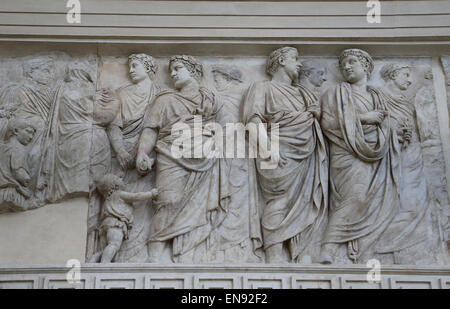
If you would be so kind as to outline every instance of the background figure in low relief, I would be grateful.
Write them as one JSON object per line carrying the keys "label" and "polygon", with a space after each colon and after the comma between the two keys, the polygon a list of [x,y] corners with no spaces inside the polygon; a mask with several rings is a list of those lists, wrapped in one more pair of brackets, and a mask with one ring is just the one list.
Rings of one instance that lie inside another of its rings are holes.
{"label": "background figure in low relief", "polygon": [[400,192],[400,211],[395,218],[385,233],[390,235],[385,244],[378,246],[377,253],[393,253],[395,264],[415,264],[428,257],[431,247],[425,248],[431,245],[431,232],[430,201],[428,193],[426,177],[424,173],[424,168],[420,138],[418,131],[415,106],[413,101],[406,97],[406,92],[412,83],[410,67],[398,64],[387,64],[381,69],[380,73],[385,82],[381,92],[386,104],[393,127],[397,129],[397,133],[400,137],[401,148],[399,186]]}
{"label": "background figure in low relief", "polygon": [[[216,121],[218,106],[214,95],[207,89],[200,87],[199,83],[203,76],[203,67],[193,56],[171,56],[169,63],[169,73],[177,91],[169,91],[162,93],[146,111],[144,127],[140,140],[136,165],[138,170],[144,174],[150,171],[153,161],[148,155],[154,150],[156,151],[156,185],[159,189],[159,195],[154,204],[156,212],[151,222],[149,250],[150,262],[161,262],[161,255],[167,243],[171,244],[173,261],[183,263],[200,263],[208,260],[209,239],[211,231],[219,224],[226,207],[226,201],[229,196],[225,169],[217,158],[206,158],[204,153],[194,158],[197,149],[201,151],[206,144],[214,144],[214,134],[207,125]],[[174,142],[181,138],[186,138],[184,153],[189,155],[180,157],[173,152]],[[195,121],[201,121],[202,126],[200,130],[194,130]],[[173,134],[172,129],[181,126],[186,129],[180,135],[177,128]],[[200,138],[199,146],[195,143]]]}
{"label": "background figure in low relief", "polygon": [[84,192],[89,192],[90,172],[89,174],[92,131],[93,98],[95,91],[94,81],[89,73],[82,69],[78,63],[75,62],[68,65],[66,70],[65,83],[61,96],[57,115],[58,120],[53,133],[58,142],[56,146],[53,163],[54,165],[48,179],[49,201],[57,201],[69,194]]}
{"label": "background figure in low relief", "polygon": [[4,142],[0,142],[0,206],[1,204],[0,212],[12,210],[26,210],[32,203],[31,197],[33,192],[29,188],[31,180],[30,168],[28,163],[29,145],[33,139],[36,132],[36,129],[32,123],[26,120],[18,118],[14,118],[9,121],[7,133]]}
{"label": "background figure in low relief", "polygon": [[302,67],[299,76],[298,80],[299,80],[298,84],[302,85],[308,89],[312,92],[318,97],[320,97],[322,93],[322,88],[323,84],[327,81],[327,77],[328,71],[326,66],[320,62],[316,60],[307,60],[302,62]]}
{"label": "background figure in low relief", "polygon": [[392,129],[385,100],[379,91],[366,85],[374,69],[373,60],[367,52],[357,49],[349,49],[342,52],[339,59],[339,65],[345,81],[328,90],[321,98],[322,114],[321,124],[323,131],[329,142],[330,170],[330,211],[328,224],[323,242],[321,257],[321,263],[332,263],[339,245],[347,245],[347,257],[355,263],[361,263],[374,256],[374,246],[392,221],[399,208],[398,184],[399,170],[399,148],[396,134]]}
{"label": "background figure in low relief", "polygon": [[234,137],[233,152],[234,157],[225,157],[222,161],[227,167],[227,176],[230,188],[230,198],[228,210],[223,221],[211,234],[211,242],[212,246],[210,261],[218,263],[242,263],[259,262],[262,255],[261,244],[257,239],[261,239],[257,206],[249,201],[248,168],[249,160],[245,158],[238,158],[238,147],[245,147],[245,142],[240,144],[231,129],[226,127],[227,124],[240,124],[240,110],[244,93],[246,89],[243,85],[243,75],[240,69],[236,67],[223,65],[215,65],[212,69],[217,94],[217,98],[221,105],[217,120],[224,130],[224,138],[230,138],[232,133]]}
{"label": "background figure in low relief", "polygon": [[[327,171],[328,164],[323,136],[317,119],[321,116],[317,97],[302,85],[293,86],[293,82],[297,80],[301,65],[297,49],[290,47],[283,47],[272,52],[267,62],[267,72],[271,77],[271,81],[253,83],[246,94],[243,109],[243,123],[267,124],[266,139],[271,139],[269,132],[272,125],[279,124],[279,153],[259,154],[263,158],[267,158],[278,165],[273,169],[265,169],[259,164],[265,159],[256,159],[251,167],[250,175],[255,175],[250,180],[250,191],[253,196],[258,194],[258,185],[262,194],[262,229],[267,263],[274,263],[290,261],[297,262],[312,262],[305,255],[305,249],[314,243],[315,239],[320,236],[318,231],[326,219],[327,209],[327,188],[328,184]],[[283,245],[288,245],[289,258],[283,254]],[[258,201],[258,197],[255,196],[254,201]]]}
{"label": "background figure in low relief", "polygon": [[106,238],[107,245],[102,253],[101,259],[101,263],[108,263],[112,262],[120,248],[123,241],[128,239],[130,231],[133,227],[134,217],[133,212],[134,202],[143,201],[155,198],[159,191],[156,188],[149,192],[143,192],[133,193],[125,191],[125,185],[120,177],[112,174],[106,174],[97,182],[97,188],[104,198],[103,209],[103,219],[101,224],[101,228]]}

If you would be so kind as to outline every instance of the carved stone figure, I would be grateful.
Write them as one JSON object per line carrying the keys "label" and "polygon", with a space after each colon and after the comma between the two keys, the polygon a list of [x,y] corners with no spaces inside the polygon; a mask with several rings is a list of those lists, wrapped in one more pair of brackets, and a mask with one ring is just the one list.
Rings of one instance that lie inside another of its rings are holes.
{"label": "carved stone figure", "polygon": [[327,80],[327,73],[328,71],[326,66],[320,62],[316,60],[307,60],[302,63],[302,67],[299,76],[299,83],[308,89],[312,92],[317,96],[320,97],[321,93],[321,88]]}
{"label": "carved stone figure", "polygon": [[57,201],[69,194],[84,192],[89,192],[90,175],[89,171],[92,131],[93,97],[95,90],[93,80],[89,73],[78,67],[76,62],[68,66],[65,79],[65,85],[62,91],[57,115],[58,119],[54,134],[55,138],[58,142],[55,148],[54,164],[53,169],[49,176],[48,181],[49,201]]}
{"label": "carved stone figure", "polygon": [[[321,126],[329,142],[330,170],[330,210],[328,226],[324,237],[321,256],[321,263],[332,263],[337,250],[341,244],[347,246],[347,257],[355,263],[364,261],[373,256],[377,242],[384,243],[381,237],[397,213],[399,208],[398,184],[399,152],[396,134],[391,128],[386,104],[380,92],[366,84],[374,68],[373,60],[367,52],[357,49],[350,49],[342,52],[339,59],[340,68],[345,81],[328,90],[321,99],[322,113]],[[403,240],[399,237],[391,244],[394,248]]]}
{"label": "carved stone figure", "polygon": [[[279,124],[279,153],[271,153],[270,158],[279,165],[272,169],[264,169],[260,164],[264,159],[256,159],[256,172],[251,172],[257,178],[249,181],[251,194],[257,194],[259,185],[262,195],[262,217],[261,222],[267,263],[272,263],[302,260],[305,249],[319,236],[319,228],[326,218],[327,210],[327,188],[328,184],[327,171],[328,164],[323,136],[317,119],[321,115],[316,96],[302,85],[292,86],[293,82],[297,80],[300,67],[297,50],[288,46],[275,50],[270,54],[267,64],[267,72],[271,77],[271,81],[259,82],[252,85],[246,94],[243,110],[243,119],[244,123],[267,124],[268,128],[274,125]],[[283,256],[283,245],[288,245],[290,257]],[[270,134],[262,130],[266,136],[263,140],[270,138]],[[267,158],[270,154],[262,154],[261,158]]]}
{"label": "carved stone figure", "polygon": [[[238,158],[238,147],[243,146],[239,144],[235,135],[226,124],[236,124],[240,123],[240,110],[244,93],[246,89],[242,86],[243,82],[243,75],[240,69],[235,67],[222,65],[215,65],[212,69],[216,89],[218,90],[217,98],[221,105],[220,111],[218,113],[217,120],[224,130],[224,139],[231,136],[235,137],[233,147],[233,157],[226,156],[222,161],[227,167],[227,176],[230,188],[230,198],[224,220],[211,232],[211,256],[209,261],[219,263],[223,262],[232,263],[259,262],[262,254],[260,249],[261,245],[260,241],[252,241],[252,239],[260,239],[259,226],[259,216],[255,212],[256,206],[249,201],[248,170],[249,160],[245,158]],[[252,227],[256,227],[257,233],[252,232]]]}
{"label": "carved stone figure", "polygon": [[[12,118],[21,119],[33,124],[36,131],[28,149],[28,161],[30,180],[27,188],[31,191],[28,203],[28,209],[39,207],[46,203],[58,201],[69,195],[89,192],[89,157],[92,119],[92,97],[94,93],[93,80],[80,66],[82,62],[73,61],[67,54],[40,54],[26,59],[22,62],[24,81],[8,85],[0,94],[2,121],[0,121],[0,132],[5,125],[5,119]],[[62,80],[61,68],[66,68],[66,80]]]}
{"label": "carved stone figure", "polygon": [[[150,225],[149,262],[161,262],[161,255],[166,243],[171,244],[173,261],[183,263],[199,263],[207,260],[208,239],[213,228],[219,224],[217,218],[224,218],[220,214],[226,207],[226,200],[229,196],[226,180],[220,170],[222,166],[216,158],[207,158],[201,154],[193,159],[193,155],[185,157],[175,155],[172,148],[174,142],[179,136],[171,130],[181,125],[187,129],[188,140],[193,141],[186,143],[185,153],[195,153],[195,147],[202,147],[207,143],[214,143],[214,137],[211,130],[206,129],[208,123],[215,121],[218,108],[214,95],[208,90],[199,86],[203,73],[203,67],[194,57],[184,55],[171,57],[169,63],[169,73],[177,91],[167,91],[158,96],[146,112],[144,127],[140,140],[136,165],[139,172],[145,174],[151,170],[152,160],[148,156],[152,151],[156,150],[156,185],[159,189],[159,195],[154,204],[156,211]],[[193,127],[196,121],[201,121],[202,129],[197,130]],[[200,138],[200,146],[194,142]]]}
{"label": "carved stone figure", "polygon": [[54,57],[48,55],[43,55],[24,62],[23,69],[26,80],[23,86],[17,90],[16,97],[20,103],[15,114],[18,117],[35,122],[37,130],[36,137],[33,141],[30,153],[30,165],[32,169],[31,173],[33,181],[31,186],[35,192],[37,200],[42,204],[47,198],[51,198],[51,190],[47,189],[49,179],[52,175],[52,171],[54,166],[54,159],[56,140],[55,132],[57,123],[57,111],[63,86],[62,81],[55,81],[56,71]]}
{"label": "carved stone figure", "polygon": [[18,210],[25,210],[32,206],[30,198],[33,192],[30,190],[31,174],[28,159],[29,148],[27,147],[32,141],[36,133],[36,129],[32,123],[23,119],[15,118],[9,122],[9,128],[5,143],[0,143],[0,213],[3,212]]}
{"label": "carved stone figure", "polygon": [[[94,127],[94,135],[99,140],[98,144],[92,146],[91,159],[95,168],[91,168],[93,177],[100,177],[106,173],[111,173],[122,178],[127,192],[143,192],[148,191],[152,188],[153,178],[151,174],[143,177],[136,172],[135,164],[138,140],[143,128],[143,122],[145,110],[153,101],[160,89],[154,81],[158,68],[155,60],[151,56],[144,54],[133,54],[128,57],[129,76],[132,83],[115,91],[108,89],[101,89],[97,94],[94,106],[94,116],[96,123]],[[115,262],[145,262],[147,258],[147,246],[150,216],[149,201],[135,202],[134,214],[135,218],[134,227],[121,245],[120,249],[115,256]],[[90,199],[90,215],[89,260],[96,260],[99,251],[102,247],[98,228],[100,221],[102,198],[93,190]],[[106,134],[110,140],[104,138]]]}
{"label": "carved stone figure", "polygon": [[120,107],[120,102],[112,89],[100,89],[96,94],[94,98],[92,133],[92,137],[90,155],[90,179],[89,184],[90,190],[89,201],[88,224],[87,257],[90,262],[98,262],[104,245],[100,236],[101,232],[99,227],[101,220],[103,198],[96,189],[95,181],[111,171],[111,145],[106,131],[108,127],[115,119]]}
{"label": "carved stone figure", "polygon": [[[390,116],[393,127],[397,129],[401,144],[399,187],[400,201],[400,210],[386,232],[392,237],[384,247],[383,252],[394,252],[394,262],[398,264],[413,264],[428,256],[429,250],[417,246],[431,244],[431,237],[430,198],[428,194],[427,184],[424,169],[420,139],[418,131],[414,102],[406,97],[406,92],[412,83],[410,67],[397,64],[388,64],[383,67],[380,73],[385,82],[381,92]],[[415,247],[415,252],[410,251]],[[401,242],[395,240],[401,238]]]}
{"label": "carved stone figure", "polygon": [[134,219],[133,212],[133,202],[142,201],[155,198],[159,191],[156,188],[149,192],[145,192],[133,193],[124,191],[126,186],[119,177],[112,174],[107,174],[98,182],[97,187],[99,191],[104,197],[103,212],[103,219],[101,227],[107,239],[107,245],[103,251],[101,258],[101,263],[108,263],[112,261],[122,245],[123,240],[128,239],[130,230],[132,229]]}

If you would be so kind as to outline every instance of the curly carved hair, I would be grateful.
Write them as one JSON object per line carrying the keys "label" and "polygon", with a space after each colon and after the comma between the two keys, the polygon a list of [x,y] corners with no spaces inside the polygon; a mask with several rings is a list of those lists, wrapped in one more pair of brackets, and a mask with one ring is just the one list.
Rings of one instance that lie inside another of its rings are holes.
{"label": "curly carved hair", "polygon": [[342,71],[342,61],[347,57],[351,55],[357,57],[363,66],[369,79],[374,69],[374,62],[371,56],[366,52],[360,49],[347,49],[342,52],[339,58],[339,66]]}
{"label": "curly carved hair", "polygon": [[201,63],[195,58],[193,56],[185,55],[175,55],[177,56],[172,56],[169,61],[169,71],[173,62],[180,62],[184,65],[191,75],[193,77],[198,81],[202,80],[203,74],[203,67]]}
{"label": "curly carved hair", "polygon": [[266,71],[271,77],[278,70],[280,65],[279,60],[279,59],[284,57],[290,52],[295,51],[298,55],[298,51],[296,48],[292,47],[283,47],[273,51],[269,56],[266,67]]}
{"label": "curly carved hair", "polygon": [[104,198],[106,199],[112,195],[112,194],[120,189],[123,183],[121,178],[113,174],[107,174],[103,176],[103,177],[96,181],[97,190],[101,193]]}
{"label": "curly carved hair", "polygon": [[158,70],[158,66],[154,58],[153,57],[146,54],[141,53],[139,54],[133,54],[129,56],[128,60],[129,62],[134,61],[132,60],[139,61],[143,65],[147,72],[153,76],[156,75],[156,74]]}

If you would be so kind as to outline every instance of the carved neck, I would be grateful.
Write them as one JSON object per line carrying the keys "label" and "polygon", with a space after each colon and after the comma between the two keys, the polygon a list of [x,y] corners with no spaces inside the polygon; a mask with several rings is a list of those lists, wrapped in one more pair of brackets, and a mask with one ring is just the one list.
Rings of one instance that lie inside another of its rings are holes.
{"label": "carved neck", "polygon": [[358,92],[365,93],[367,92],[367,77],[364,77],[364,78],[356,82],[351,84],[352,89]]}
{"label": "carved neck", "polygon": [[292,79],[282,70],[278,70],[277,72],[273,73],[272,77],[272,81],[283,84],[288,85],[292,85]]}
{"label": "carved neck", "polygon": [[193,79],[191,79],[187,84],[180,89],[180,93],[186,96],[194,96],[198,94],[199,92],[199,85],[197,81]]}
{"label": "carved neck", "polygon": [[386,91],[392,96],[394,97],[398,96],[397,97],[403,96],[405,95],[404,91],[403,91],[396,86],[393,82],[394,81],[389,81],[385,86]]}
{"label": "carved neck", "polygon": [[151,79],[150,78],[146,78],[136,84],[137,88],[141,90],[147,90],[149,91],[153,83]]}
{"label": "carved neck", "polygon": [[317,91],[318,87],[317,87],[311,83],[309,79],[307,78],[302,77],[301,79],[300,77],[299,84],[314,92]]}

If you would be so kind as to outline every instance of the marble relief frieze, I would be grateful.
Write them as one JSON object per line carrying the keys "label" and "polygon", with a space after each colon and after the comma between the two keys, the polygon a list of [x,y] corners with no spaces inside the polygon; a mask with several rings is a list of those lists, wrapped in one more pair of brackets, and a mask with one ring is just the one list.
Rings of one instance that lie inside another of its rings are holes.
{"label": "marble relief frieze", "polygon": [[430,58],[408,57],[403,58],[375,57],[361,49],[347,49],[334,57],[305,57],[295,47],[280,47],[265,57],[198,57],[190,55],[172,55],[157,58],[143,52],[113,57],[93,55],[73,56],[62,52],[0,59],[0,213],[26,211],[81,195],[89,196],[87,242],[87,261],[94,263],[179,263],[360,264],[376,258],[385,264],[439,265],[447,263],[448,197],[445,167]]}

